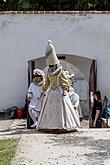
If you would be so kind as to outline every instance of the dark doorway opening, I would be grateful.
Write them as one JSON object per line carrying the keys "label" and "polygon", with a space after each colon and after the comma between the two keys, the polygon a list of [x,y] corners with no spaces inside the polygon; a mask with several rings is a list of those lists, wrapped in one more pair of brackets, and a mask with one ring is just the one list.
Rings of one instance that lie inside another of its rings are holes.
{"label": "dark doorway opening", "polygon": [[[77,93],[79,94],[80,98],[80,103],[83,113],[84,117],[88,118],[88,121],[91,113],[90,95],[91,90],[92,92],[96,91],[97,85],[97,73],[96,60],[94,59],[87,58],[75,55],[63,54],[57,54],[58,57],[64,69],[69,71],[71,75],[74,71],[75,75],[74,87]],[[46,69],[45,61],[45,57],[41,57],[39,58],[33,59],[29,61],[28,62],[28,83],[29,85],[33,78],[33,71],[36,67],[37,68],[41,69],[45,71]],[[31,118],[28,124],[28,125],[32,124]]]}

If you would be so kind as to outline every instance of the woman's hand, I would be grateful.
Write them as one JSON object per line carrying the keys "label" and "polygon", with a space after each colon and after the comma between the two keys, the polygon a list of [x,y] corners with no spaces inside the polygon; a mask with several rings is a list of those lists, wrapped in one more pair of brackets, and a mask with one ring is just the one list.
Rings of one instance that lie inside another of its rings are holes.
{"label": "woman's hand", "polygon": [[44,96],[45,95],[43,91],[40,96],[40,98]]}
{"label": "woman's hand", "polygon": [[63,92],[63,96],[66,96],[67,95],[67,91],[64,90]]}
{"label": "woman's hand", "polygon": [[29,103],[31,101],[31,97],[28,97],[27,100]]}

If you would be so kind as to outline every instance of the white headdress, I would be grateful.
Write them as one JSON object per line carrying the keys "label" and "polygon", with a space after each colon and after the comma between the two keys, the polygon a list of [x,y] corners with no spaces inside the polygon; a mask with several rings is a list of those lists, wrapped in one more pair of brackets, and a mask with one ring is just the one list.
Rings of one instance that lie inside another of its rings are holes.
{"label": "white headdress", "polygon": [[57,57],[56,53],[55,48],[53,45],[51,40],[48,40],[48,47],[47,45],[45,53],[46,59],[46,65],[49,65],[47,66],[51,65],[55,65],[60,63],[60,62]]}
{"label": "white headdress", "polygon": [[45,75],[43,71],[39,69],[34,69],[33,72],[34,75],[38,74],[36,75],[42,75],[43,78],[44,76]]}

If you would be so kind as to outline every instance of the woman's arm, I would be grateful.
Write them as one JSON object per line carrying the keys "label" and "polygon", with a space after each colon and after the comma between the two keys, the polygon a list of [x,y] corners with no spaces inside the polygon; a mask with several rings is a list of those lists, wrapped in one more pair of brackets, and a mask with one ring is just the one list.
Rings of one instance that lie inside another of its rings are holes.
{"label": "woman's arm", "polygon": [[95,118],[93,123],[93,127],[96,127],[96,122],[99,116],[100,112],[100,110],[96,110],[96,113]]}
{"label": "woman's arm", "polygon": [[63,70],[60,76],[60,83],[62,87],[64,92],[63,91],[63,95],[66,95],[69,89],[69,82],[67,77],[64,71]]}
{"label": "woman's arm", "polygon": [[50,85],[50,81],[47,75],[44,85],[42,87],[43,91],[46,91],[49,85]]}

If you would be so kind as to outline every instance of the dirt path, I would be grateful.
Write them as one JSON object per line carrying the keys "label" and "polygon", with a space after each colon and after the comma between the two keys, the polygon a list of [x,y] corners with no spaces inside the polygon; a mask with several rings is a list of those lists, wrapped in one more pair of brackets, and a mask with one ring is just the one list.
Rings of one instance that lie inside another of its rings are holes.
{"label": "dirt path", "polygon": [[22,135],[18,149],[15,157],[12,163],[12,165],[109,165],[110,163],[110,129],[99,129],[101,130],[95,129],[80,129],[79,132],[76,132],[64,134],[48,134],[40,133],[35,130],[34,132],[26,133],[22,134]]}
{"label": "dirt path", "polygon": [[0,139],[11,138],[20,138],[20,142],[17,150],[16,155],[12,162],[12,165],[109,165],[110,163],[110,129],[88,129],[88,121],[84,120],[81,124],[81,130],[80,128],[78,132],[69,133],[65,134],[48,134],[37,132],[36,130],[32,130],[26,129],[26,120],[21,120],[15,119],[17,120],[6,120],[0,121]]}

